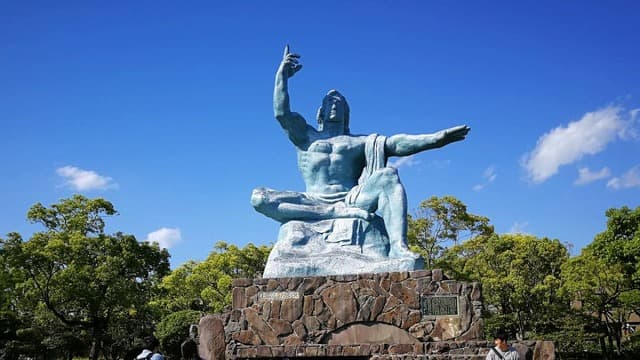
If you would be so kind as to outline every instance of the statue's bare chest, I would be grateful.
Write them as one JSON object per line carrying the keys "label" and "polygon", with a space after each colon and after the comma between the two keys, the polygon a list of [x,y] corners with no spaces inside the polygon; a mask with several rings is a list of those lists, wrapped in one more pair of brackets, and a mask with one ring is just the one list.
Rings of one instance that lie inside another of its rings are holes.
{"label": "statue's bare chest", "polygon": [[314,141],[304,150],[299,151],[299,160],[303,166],[305,165],[314,168],[336,168],[343,169],[340,171],[345,171],[345,167],[348,168],[354,167],[358,168],[358,164],[364,161],[363,144],[356,139],[350,138],[339,138],[319,139]]}
{"label": "statue's bare chest", "polygon": [[306,150],[306,152],[333,155],[337,155],[349,157],[358,155],[358,153],[362,151],[360,142],[348,137],[335,137],[337,138],[319,139],[312,142],[311,143]]}

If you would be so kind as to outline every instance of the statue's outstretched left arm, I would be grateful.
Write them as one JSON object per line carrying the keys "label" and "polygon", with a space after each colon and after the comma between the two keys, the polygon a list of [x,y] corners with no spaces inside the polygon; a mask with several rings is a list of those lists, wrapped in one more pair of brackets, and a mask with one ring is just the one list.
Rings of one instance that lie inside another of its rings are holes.
{"label": "statue's outstretched left arm", "polygon": [[471,129],[467,125],[462,125],[447,129],[431,134],[421,134],[417,135],[399,134],[388,137],[385,144],[385,154],[388,156],[408,156],[425,150],[437,148],[444,146],[450,143],[463,140]]}

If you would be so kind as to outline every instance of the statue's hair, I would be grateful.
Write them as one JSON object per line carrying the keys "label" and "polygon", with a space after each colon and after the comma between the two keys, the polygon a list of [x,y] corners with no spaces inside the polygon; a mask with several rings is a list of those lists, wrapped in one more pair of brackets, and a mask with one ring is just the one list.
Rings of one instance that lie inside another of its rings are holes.
{"label": "statue's hair", "polygon": [[[344,130],[345,134],[350,134],[349,122],[350,114],[350,109],[347,101],[345,97],[337,90],[334,89],[329,91],[325,97],[332,96],[339,97],[344,104],[345,109],[344,118]],[[321,105],[317,113],[317,121],[319,125],[320,130],[322,129],[324,121],[323,118],[324,115],[323,110],[323,106]]]}

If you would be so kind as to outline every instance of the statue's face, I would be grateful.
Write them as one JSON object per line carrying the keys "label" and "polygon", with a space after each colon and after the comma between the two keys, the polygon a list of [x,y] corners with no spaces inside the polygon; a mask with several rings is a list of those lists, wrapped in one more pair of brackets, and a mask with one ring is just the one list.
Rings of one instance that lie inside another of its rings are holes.
{"label": "statue's face", "polygon": [[326,122],[344,122],[346,110],[345,105],[344,99],[340,96],[329,94],[323,99],[322,110],[321,109],[323,120]]}

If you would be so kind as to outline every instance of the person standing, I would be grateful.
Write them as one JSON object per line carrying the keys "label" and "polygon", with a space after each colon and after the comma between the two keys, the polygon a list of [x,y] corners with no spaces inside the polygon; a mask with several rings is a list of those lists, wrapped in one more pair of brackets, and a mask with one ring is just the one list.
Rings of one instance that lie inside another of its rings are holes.
{"label": "person standing", "polygon": [[490,349],[487,355],[486,360],[520,360],[518,352],[506,342],[508,338],[506,332],[500,331],[494,336],[494,342],[495,346]]}

